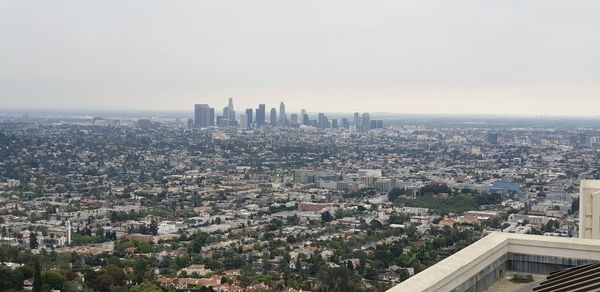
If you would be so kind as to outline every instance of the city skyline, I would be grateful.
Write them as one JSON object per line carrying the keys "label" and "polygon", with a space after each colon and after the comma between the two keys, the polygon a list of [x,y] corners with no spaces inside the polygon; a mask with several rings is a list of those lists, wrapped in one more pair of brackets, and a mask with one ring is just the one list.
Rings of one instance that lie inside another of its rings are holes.
{"label": "city skyline", "polygon": [[377,292],[416,291],[600,291],[600,81],[599,2],[543,0],[524,1],[426,0],[417,1],[361,0],[295,1],[286,0],[174,1],[153,0],[71,1],[0,0],[0,181],[0,291],[126,291],[137,292],[192,291]]}
{"label": "city skyline", "polygon": [[599,8],[597,3],[576,1],[566,5],[558,1],[515,3],[454,2],[426,1],[399,3],[376,1],[366,5],[356,2],[273,3],[266,1],[261,6],[240,1],[232,3],[165,3],[157,1],[132,1],[115,4],[56,1],[50,4],[27,1],[7,1],[0,4],[0,37],[9,41],[0,48],[0,103],[3,109],[130,110],[188,110],[188,105],[199,102],[213,104],[228,96],[238,97],[242,107],[262,102],[275,105],[284,97],[289,111],[313,107],[325,112],[352,112],[356,111],[429,114],[476,114],[596,116],[600,104],[596,53],[600,47],[600,38],[594,30],[600,23],[593,13]]}
{"label": "city skyline", "polygon": [[[371,119],[370,113],[364,112],[363,113],[355,112],[351,115],[355,118],[350,123],[349,113],[346,117],[328,116],[323,112],[316,112],[317,119],[311,119],[311,113],[303,109],[299,112],[302,118],[299,119],[298,113],[292,113],[288,119],[285,102],[281,101],[279,105],[279,111],[273,106],[269,112],[269,120],[266,119],[266,104],[258,104],[258,108],[247,108],[242,112],[236,113],[233,98],[229,97],[227,106],[223,108],[222,114],[215,114],[215,108],[208,104],[194,104],[194,110],[193,117],[188,119],[187,126],[189,128],[225,127],[256,128],[267,126],[272,127],[290,127],[309,126],[321,129],[351,129],[361,131],[367,131],[375,129],[382,129],[384,126],[383,120]],[[150,119],[142,119],[146,122],[150,122]]]}

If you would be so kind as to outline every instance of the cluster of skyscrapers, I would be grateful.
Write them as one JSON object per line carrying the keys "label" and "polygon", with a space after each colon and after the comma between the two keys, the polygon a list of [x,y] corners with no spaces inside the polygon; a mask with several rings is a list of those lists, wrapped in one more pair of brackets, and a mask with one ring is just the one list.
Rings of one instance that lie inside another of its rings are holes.
{"label": "cluster of skyscrapers", "polygon": [[310,126],[322,129],[326,129],[330,128],[337,129],[352,129],[360,131],[367,131],[373,129],[383,128],[383,120],[371,120],[369,113],[354,113],[354,117],[352,121],[346,118],[334,119],[330,119],[323,113],[318,113],[317,119],[312,119],[304,108],[300,113],[292,113],[288,118],[284,101],[279,104],[279,113],[275,107],[270,109],[269,121],[267,118],[266,108],[265,104],[259,104],[257,109],[247,108],[243,114],[236,115],[233,104],[233,99],[229,98],[228,105],[223,108],[222,115],[215,116],[215,109],[206,104],[196,104],[194,110],[194,119],[188,120],[188,128],[203,128],[215,126],[226,127],[239,127],[244,129],[264,127],[289,127]]}

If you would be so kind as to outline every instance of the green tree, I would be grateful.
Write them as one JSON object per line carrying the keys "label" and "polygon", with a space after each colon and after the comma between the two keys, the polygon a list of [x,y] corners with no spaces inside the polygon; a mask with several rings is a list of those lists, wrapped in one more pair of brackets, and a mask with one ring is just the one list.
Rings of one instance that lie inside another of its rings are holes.
{"label": "green tree", "polygon": [[112,280],[113,285],[120,286],[121,286],[125,285],[126,281],[126,275],[122,269],[117,266],[113,264],[103,266],[100,271],[103,274],[110,276]]}
{"label": "green tree", "polygon": [[34,280],[32,292],[41,292],[42,290],[42,283],[41,270],[38,259],[36,260],[34,264]]}
{"label": "green tree", "polygon": [[321,214],[322,223],[323,222],[330,222],[334,219],[333,218],[330,212],[328,211],[326,211]]}
{"label": "green tree", "polygon": [[42,277],[44,284],[44,286],[49,287],[53,289],[59,290],[63,289],[63,285],[65,281],[65,279],[63,275],[59,272],[55,271],[46,271],[42,273]]}
{"label": "green tree", "polygon": [[151,222],[148,227],[148,231],[153,235],[157,235],[158,231],[158,224],[156,220],[154,219],[152,219]]}
{"label": "green tree", "polygon": [[17,270],[14,271],[9,268],[4,267],[0,267],[0,291],[8,291],[13,290],[18,291],[22,290],[24,278],[22,274]]}
{"label": "green tree", "polygon": [[161,288],[150,282],[143,282],[142,284],[138,286],[131,289],[130,291],[133,292],[163,292],[163,290]]}
{"label": "green tree", "polygon": [[110,288],[113,284],[112,278],[108,275],[106,274],[102,274],[95,278],[94,283],[95,289],[96,289],[102,292],[106,292],[110,291]]}
{"label": "green tree", "polygon": [[331,268],[327,267],[321,271],[318,278],[321,284],[321,291],[359,291],[363,290],[362,284],[358,278],[346,267],[342,266],[342,267]]}
{"label": "green tree", "polygon": [[391,202],[395,202],[400,196],[405,194],[407,192],[403,189],[399,188],[393,188],[388,194],[388,200]]}
{"label": "green tree", "polygon": [[209,235],[203,232],[197,232],[193,240],[188,249],[190,253],[197,253],[195,254],[201,253],[202,249],[202,245],[203,247],[206,242]]}
{"label": "green tree", "polygon": [[145,257],[138,257],[134,260],[133,267],[134,271],[132,277],[132,281],[136,284],[140,284],[150,279],[154,279],[154,275],[152,270],[153,266],[151,262]]}
{"label": "green tree", "polygon": [[30,249],[36,249],[38,247],[37,232],[31,232],[30,237],[29,243]]}

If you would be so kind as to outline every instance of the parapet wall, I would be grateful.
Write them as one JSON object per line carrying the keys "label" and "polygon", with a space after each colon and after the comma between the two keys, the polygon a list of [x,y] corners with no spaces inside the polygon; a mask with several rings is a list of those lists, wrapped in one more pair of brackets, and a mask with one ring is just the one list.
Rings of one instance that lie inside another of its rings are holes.
{"label": "parapet wall", "polygon": [[600,241],[574,238],[564,238],[502,233],[492,233],[471,245],[422,272],[412,277],[389,290],[393,292],[408,291],[437,291],[474,292],[483,291],[490,286],[508,270],[545,274],[562,268],[594,262],[600,262]]}

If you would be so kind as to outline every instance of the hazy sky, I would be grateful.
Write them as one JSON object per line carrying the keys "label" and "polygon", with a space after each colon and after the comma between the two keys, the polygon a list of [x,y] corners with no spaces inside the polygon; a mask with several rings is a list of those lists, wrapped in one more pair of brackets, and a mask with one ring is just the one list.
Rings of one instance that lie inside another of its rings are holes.
{"label": "hazy sky", "polygon": [[255,107],[259,101],[275,107],[283,99],[291,110],[306,108],[310,111],[355,111],[421,113],[600,115],[600,1],[506,0],[491,1],[429,0],[397,1],[305,0],[287,1],[244,0],[240,1],[144,0],[53,1],[0,0],[0,109],[46,108],[61,109],[192,110],[193,103],[208,103],[219,109],[226,105],[226,97],[234,97],[235,108]]}

